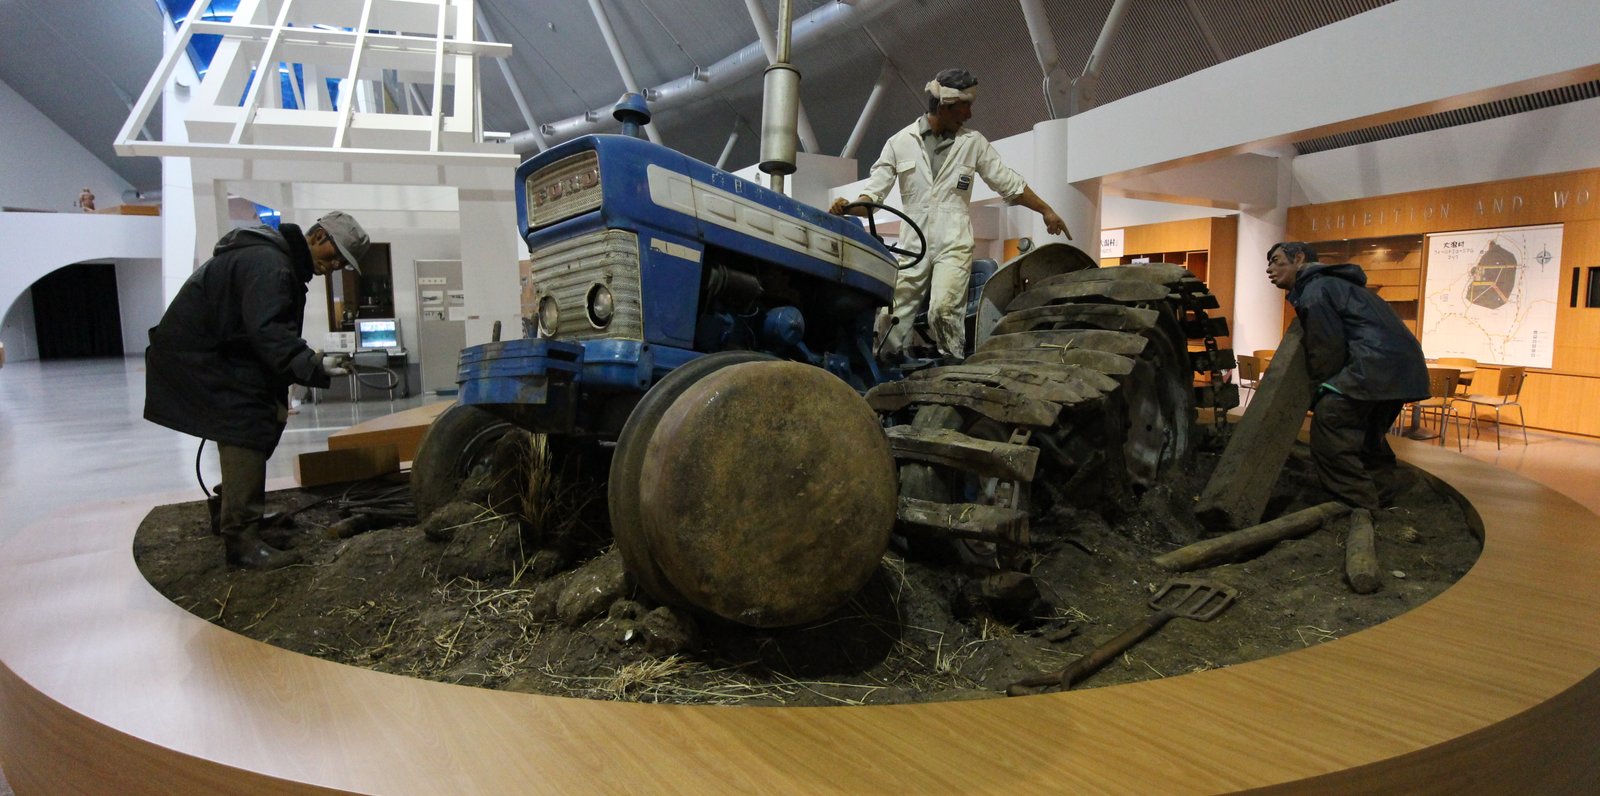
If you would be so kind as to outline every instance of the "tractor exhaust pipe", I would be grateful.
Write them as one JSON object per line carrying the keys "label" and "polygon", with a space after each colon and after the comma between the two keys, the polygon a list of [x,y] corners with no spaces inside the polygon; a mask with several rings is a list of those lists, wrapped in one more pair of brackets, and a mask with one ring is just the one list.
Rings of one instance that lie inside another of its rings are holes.
{"label": "tractor exhaust pipe", "polygon": [[771,188],[783,193],[785,176],[796,171],[796,160],[800,73],[789,63],[792,25],[792,0],[780,0],[778,38],[775,61],[764,72],[764,97],[759,170],[771,176]]}

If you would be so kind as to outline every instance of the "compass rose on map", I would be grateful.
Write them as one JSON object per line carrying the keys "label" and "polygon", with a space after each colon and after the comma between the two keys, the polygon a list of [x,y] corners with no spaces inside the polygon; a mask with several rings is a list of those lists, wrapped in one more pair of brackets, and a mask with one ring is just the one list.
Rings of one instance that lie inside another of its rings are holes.
{"label": "compass rose on map", "polygon": [[1544,248],[1535,256],[1535,260],[1542,266],[1548,264],[1553,258],[1548,248]]}

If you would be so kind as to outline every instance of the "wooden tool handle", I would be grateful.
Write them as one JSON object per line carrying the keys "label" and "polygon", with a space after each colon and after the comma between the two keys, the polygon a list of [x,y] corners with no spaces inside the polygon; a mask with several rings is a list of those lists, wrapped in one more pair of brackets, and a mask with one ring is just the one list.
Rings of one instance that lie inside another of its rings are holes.
{"label": "wooden tool handle", "polygon": [[1064,691],[1097,671],[1114,658],[1155,632],[1176,615],[1171,610],[1162,610],[1154,613],[1116,637],[1095,648],[1091,653],[1067,666],[1059,675],[1059,683]]}

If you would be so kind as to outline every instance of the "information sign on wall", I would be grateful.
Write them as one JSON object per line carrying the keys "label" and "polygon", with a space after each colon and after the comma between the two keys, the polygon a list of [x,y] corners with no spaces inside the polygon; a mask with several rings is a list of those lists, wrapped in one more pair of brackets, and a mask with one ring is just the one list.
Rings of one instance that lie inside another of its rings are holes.
{"label": "information sign on wall", "polygon": [[1553,348],[1560,275],[1562,224],[1432,234],[1427,236],[1427,258],[1421,342],[1428,357],[1469,357],[1485,363],[1547,368],[1553,365]]}
{"label": "information sign on wall", "polygon": [[1125,245],[1125,229],[1102,230],[1101,234],[1100,259],[1119,258],[1123,256]]}

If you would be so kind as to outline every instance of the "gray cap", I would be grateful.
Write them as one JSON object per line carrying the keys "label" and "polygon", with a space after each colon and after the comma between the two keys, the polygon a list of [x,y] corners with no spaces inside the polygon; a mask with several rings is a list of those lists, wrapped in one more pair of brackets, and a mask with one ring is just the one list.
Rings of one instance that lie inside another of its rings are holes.
{"label": "gray cap", "polygon": [[359,272],[359,263],[369,248],[370,240],[368,235],[358,222],[350,215],[342,211],[331,211],[317,220],[316,225],[322,228],[351,268]]}

